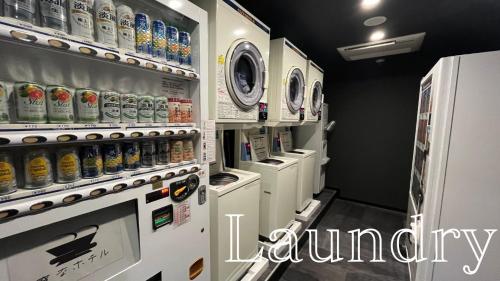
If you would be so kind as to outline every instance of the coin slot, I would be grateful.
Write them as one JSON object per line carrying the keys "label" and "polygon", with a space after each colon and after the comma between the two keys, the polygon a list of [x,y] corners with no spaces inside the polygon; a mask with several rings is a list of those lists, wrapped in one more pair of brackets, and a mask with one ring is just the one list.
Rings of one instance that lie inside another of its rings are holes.
{"label": "coin slot", "polygon": [[5,145],[10,143],[10,140],[6,138],[0,138],[0,145]]}
{"label": "coin slot", "polygon": [[99,140],[103,139],[103,135],[94,133],[92,134],[90,134],[86,136],[86,140]]}
{"label": "coin slot", "polygon": [[131,137],[138,138],[138,137],[142,137],[143,135],[143,133],[139,132],[133,132],[132,134],[131,132]]}
{"label": "coin slot", "polygon": [[161,134],[157,131],[152,131],[151,133],[150,131],[148,135],[154,137],[154,136],[158,136]]}
{"label": "coin slot", "polygon": [[3,219],[9,218],[14,216],[18,214],[19,212],[18,210],[12,209],[10,210],[8,210],[0,211],[0,220]]}
{"label": "coin slot", "polygon": [[116,185],[113,187],[113,191],[117,192],[122,190],[126,188],[127,186],[127,184],[122,184],[124,183]]}
{"label": "coin slot", "polygon": [[164,72],[172,73],[173,72],[172,68],[167,66],[163,66],[162,69]]}
{"label": "coin slot", "polygon": [[140,180],[137,180],[133,182],[133,186],[137,187],[142,185],[146,183],[147,182],[143,179],[138,179]]}
{"label": "coin slot", "polygon": [[90,192],[90,196],[92,197],[96,197],[101,195],[105,193],[106,193],[106,189],[102,188],[98,189],[97,189]]}
{"label": "coin slot", "polygon": [[189,278],[190,280],[194,280],[196,278],[203,272],[204,264],[203,258],[200,258],[194,263],[190,266],[189,271]]}
{"label": "coin slot", "polygon": [[55,39],[49,39],[48,42],[49,45],[56,48],[63,49],[67,50],[70,49],[70,45],[62,41]]}
{"label": "coin slot", "polygon": [[120,139],[125,137],[126,136],[122,133],[112,133],[110,136],[111,139]]}
{"label": "coin slot", "polygon": [[174,177],[175,175],[175,173],[174,172],[170,172],[166,174],[165,179],[169,179]]}
{"label": "coin slot", "polygon": [[161,176],[158,175],[156,176],[151,177],[150,182],[153,183],[158,181],[161,180]]}
{"label": "coin slot", "polygon": [[52,206],[53,206],[53,202],[48,201],[44,201],[44,202],[37,203],[31,206],[30,209],[32,211],[37,211],[48,208]]}
{"label": "coin slot", "polygon": [[77,140],[77,136],[73,135],[66,134],[68,135],[62,135],[57,137],[57,141],[60,142],[66,142],[73,141]]}
{"label": "coin slot", "polygon": [[105,58],[110,59],[108,60],[119,61],[120,59],[120,57],[118,55],[111,53],[105,53]]}
{"label": "coin slot", "polygon": [[72,203],[82,198],[82,195],[78,194],[73,194],[68,196],[63,199],[63,203],[70,204],[68,203]]}
{"label": "coin slot", "polygon": [[139,65],[140,63],[139,61],[133,58],[127,58],[126,62],[129,64],[135,65]]}
{"label": "coin slot", "polygon": [[13,30],[10,33],[12,37],[18,40],[26,42],[35,42],[37,41],[37,37],[21,32]]}
{"label": "coin slot", "polygon": [[46,138],[42,136],[29,136],[22,139],[22,142],[26,144],[43,143],[47,141],[47,138]]}

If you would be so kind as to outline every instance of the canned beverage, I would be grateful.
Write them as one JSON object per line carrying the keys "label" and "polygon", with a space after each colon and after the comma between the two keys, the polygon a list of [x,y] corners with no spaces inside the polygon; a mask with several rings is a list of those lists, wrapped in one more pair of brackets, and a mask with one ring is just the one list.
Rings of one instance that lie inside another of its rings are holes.
{"label": "canned beverage", "polygon": [[14,88],[16,108],[17,122],[24,123],[47,123],[47,117],[46,98],[44,89],[39,85],[35,83],[23,82],[15,82]]}
{"label": "canned beverage", "polygon": [[183,161],[184,153],[183,145],[183,141],[181,140],[175,140],[170,143],[171,153],[171,163],[179,163]]}
{"label": "canned beverage", "polygon": [[141,152],[140,147],[138,142],[132,142],[130,143],[125,143],[123,144],[124,164],[124,169],[127,170],[137,170],[141,165]]}
{"label": "canned beverage", "polygon": [[155,145],[154,141],[145,141],[141,143],[141,163],[142,167],[152,167],[156,165],[156,152]]}
{"label": "canned beverage", "polygon": [[101,153],[98,145],[86,145],[81,147],[80,154],[82,173],[82,178],[95,178],[99,177],[103,175],[103,162]]}
{"label": "canned beverage", "polygon": [[194,160],[194,149],[193,140],[191,139],[187,139],[183,140],[183,161],[190,161]]}
{"label": "canned beverage", "polygon": [[152,47],[153,57],[159,58],[165,61],[166,57],[167,40],[166,37],[166,26],[164,22],[160,20],[154,20],[152,23]]}
{"label": "canned beverage", "polygon": [[117,8],[117,27],[118,47],[132,51],[135,51],[135,46],[136,42],[135,35],[135,16],[132,10],[129,6],[123,5],[119,5]]}
{"label": "canned beverage", "polygon": [[48,117],[49,123],[74,123],[74,118],[73,95],[71,91],[67,88],[63,86],[47,86],[45,91],[47,98],[47,105]]}
{"label": "canned beverage", "polygon": [[147,14],[143,13],[137,13],[135,16],[136,41],[136,49],[137,53],[145,54],[148,55],[152,55],[152,39],[151,22],[150,18]]}
{"label": "canned beverage", "polygon": [[17,188],[17,184],[16,177],[15,168],[11,158],[10,154],[5,153],[1,152],[0,155],[0,195],[2,195],[14,192]]}
{"label": "canned beverage", "polygon": [[168,122],[168,98],[166,97],[155,97],[155,116],[154,118],[156,123],[164,123]]}
{"label": "canned beverage", "polygon": [[138,120],[138,109],[137,111],[138,105],[137,96],[133,94],[121,94],[120,98],[121,110],[121,122],[124,123],[136,123]]}
{"label": "canned beverage", "polygon": [[4,16],[9,17],[28,22],[32,24],[36,25],[37,4],[35,0],[4,0],[3,7],[4,12]]}
{"label": "canned beverage", "polygon": [[141,123],[149,123],[154,122],[154,97],[152,96],[139,96],[138,99],[138,121]]}
{"label": "canned beverage", "polygon": [[99,123],[99,111],[98,92],[90,89],[77,89],[75,93],[75,100],[77,112],[77,118],[78,122],[83,123]]}
{"label": "canned beverage", "polygon": [[159,165],[165,165],[169,164],[170,160],[170,145],[168,140],[161,140],[157,142],[157,161]]}
{"label": "canned beverage", "polygon": [[64,148],[56,151],[57,183],[65,183],[74,182],[80,180],[81,178],[80,162],[78,154],[76,148]]}
{"label": "canned beverage", "polygon": [[182,121],[180,110],[180,99],[178,98],[168,98],[168,108],[169,113],[168,115],[170,124],[171,123],[181,123]]}
{"label": "canned beverage", "polygon": [[0,81],[0,123],[9,123],[10,119],[9,108],[8,104],[9,102],[9,91],[6,84],[4,82]]}
{"label": "canned beverage", "polygon": [[104,173],[107,174],[114,174],[119,173],[124,170],[123,169],[123,158],[121,149],[120,144],[105,144],[104,146],[103,144],[104,166]]}
{"label": "canned beverage", "polygon": [[100,106],[100,119],[102,123],[119,123],[121,119],[120,100],[120,96],[117,92],[109,91],[101,91],[99,96],[100,100],[99,104]]}
{"label": "canned beverage", "polygon": [[55,29],[64,32],[68,32],[67,19],[67,0],[40,0],[41,20],[41,24],[43,27],[47,27]]}
{"label": "canned beverage", "polygon": [[52,167],[48,151],[44,149],[37,149],[39,150],[34,150],[25,154],[24,158],[25,174],[25,189],[33,189],[42,188],[51,185],[53,182]]}
{"label": "canned beverage", "polygon": [[117,47],[117,41],[116,18],[116,9],[114,4],[112,0],[95,0],[96,22],[96,32],[97,42],[109,45],[113,47]]}
{"label": "canned beverage", "polygon": [[189,123],[193,122],[192,113],[192,100],[190,99],[181,99],[180,102],[181,122],[184,123]]}
{"label": "canned beverage", "polygon": [[190,68],[192,64],[191,59],[192,61],[191,50],[191,40],[190,33],[186,32],[179,32],[179,64],[183,67]]}
{"label": "canned beverage", "polygon": [[178,30],[176,27],[172,26],[167,26],[166,31],[167,45],[166,52],[167,62],[174,64],[178,64],[179,62],[179,37]]}
{"label": "canned beverage", "polygon": [[94,15],[94,0],[69,0],[69,10],[71,33],[73,35],[79,36],[90,40],[94,40],[94,23],[93,19]]}

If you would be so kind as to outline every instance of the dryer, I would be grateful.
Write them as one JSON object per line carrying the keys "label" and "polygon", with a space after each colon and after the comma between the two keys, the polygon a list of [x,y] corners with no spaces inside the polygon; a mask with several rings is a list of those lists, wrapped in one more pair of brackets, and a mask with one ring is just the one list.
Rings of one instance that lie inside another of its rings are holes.
{"label": "dryer", "polygon": [[323,100],[323,80],[324,72],[322,68],[321,68],[311,60],[309,60],[307,66],[307,73],[306,92],[304,106],[304,122],[308,123],[311,122],[318,122],[321,117],[321,111]]}
{"label": "dryer", "polygon": [[279,126],[285,124],[300,125],[301,117],[301,110],[303,105],[306,89],[307,56],[285,38],[271,40],[270,73],[269,92],[268,96],[269,104],[269,116],[267,126]]}
{"label": "dryer", "polygon": [[233,0],[196,0],[195,3],[206,10],[209,16],[209,32],[210,36],[209,49],[209,116],[218,123],[257,123],[259,119],[263,121],[267,119],[267,99],[268,71],[270,44],[270,29],[258,19]]}
{"label": "dryer", "polygon": [[255,172],[261,174],[260,209],[260,234],[265,242],[269,239],[271,232],[277,229],[290,228],[294,230],[300,229],[300,225],[295,221],[296,196],[298,164],[298,160],[291,158],[274,156],[270,156],[268,146],[268,138],[267,134],[249,135],[250,143],[250,152],[246,151],[243,153],[250,153],[251,157],[251,161],[240,161],[239,168],[245,170]]}

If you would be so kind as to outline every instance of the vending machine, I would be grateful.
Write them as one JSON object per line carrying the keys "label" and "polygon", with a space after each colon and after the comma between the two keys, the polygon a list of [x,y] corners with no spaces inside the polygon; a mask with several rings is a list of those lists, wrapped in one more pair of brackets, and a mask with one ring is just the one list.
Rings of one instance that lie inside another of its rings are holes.
{"label": "vending machine", "polygon": [[[65,280],[149,280],[210,280],[210,239],[209,206],[207,198],[209,152],[213,143],[203,129],[208,118],[207,96],[208,86],[208,28],[207,13],[187,0],[165,1],[119,1],[68,0],[64,1],[14,1],[4,2],[4,16],[0,17],[0,165],[0,281],[38,280],[48,281]],[[23,5],[9,6],[11,2],[23,2]],[[32,2],[36,5],[25,8]]]}
{"label": "vending machine", "polygon": [[[409,257],[414,257],[417,252],[426,261],[409,263],[411,280],[422,281],[431,281],[452,280],[456,281],[475,280],[496,280],[500,274],[498,263],[500,256],[500,242],[497,235],[490,240],[483,259],[479,267],[477,259],[462,230],[475,230],[480,245],[485,245],[488,237],[486,230],[500,228],[500,205],[498,204],[500,175],[499,171],[500,147],[497,142],[500,135],[500,112],[498,108],[500,97],[498,93],[500,77],[500,52],[483,53],[442,58],[421,81],[412,173],[409,196],[408,219],[408,227],[413,229],[417,235],[409,235],[406,244]],[[459,231],[459,235],[450,235],[445,239],[444,250],[446,262],[434,262],[437,248],[439,248],[432,232],[438,230],[453,230]],[[416,215],[422,215],[417,220]]]}

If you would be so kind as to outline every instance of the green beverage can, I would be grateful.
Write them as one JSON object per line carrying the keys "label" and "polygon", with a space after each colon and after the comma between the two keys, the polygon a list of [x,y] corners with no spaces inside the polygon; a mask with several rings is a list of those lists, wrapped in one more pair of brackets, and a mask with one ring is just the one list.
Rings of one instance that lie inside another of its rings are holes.
{"label": "green beverage can", "polygon": [[98,92],[90,89],[77,89],[75,93],[75,100],[77,112],[77,119],[79,123],[99,123],[99,103],[98,99],[99,95]]}
{"label": "green beverage can", "polygon": [[133,94],[121,94],[120,98],[121,110],[121,122],[124,123],[136,123],[138,120],[138,109],[137,111],[138,105],[137,96]]}
{"label": "green beverage can", "polygon": [[168,98],[166,97],[156,97],[154,98],[155,104],[155,112],[154,121],[157,123],[167,123],[168,121]]}
{"label": "green beverage can", "polygon": [[46,87],[45,93],[47,97],[47,107],[49,123],[74,123],[74,118],[73,95],[71,91],[67,88],[63,86],[55,86],[51,85]]}
{"label": "green beverage can", "polygon": [[121,119],[120,100],[120,96],[117,92],[109,91],[101,91],[99,98],[101,99],[99,103],[100,107],[100,113],[101,119],[100,117],[102,123],[119,123]]}
{"label": "green beverage can", "polygon": [[17,117],[17,122],[22,123],[47,123],[47,118],[46,97],[44,89],[40,85],[35,83],[25,82],[16,82],[14,85],[15,100]]}
{"label": "green beverage can", "polygon": [[138,99],[138,121],[141,123],[149,123],[154,122],[154,97],[152,96],[139,96]]}

